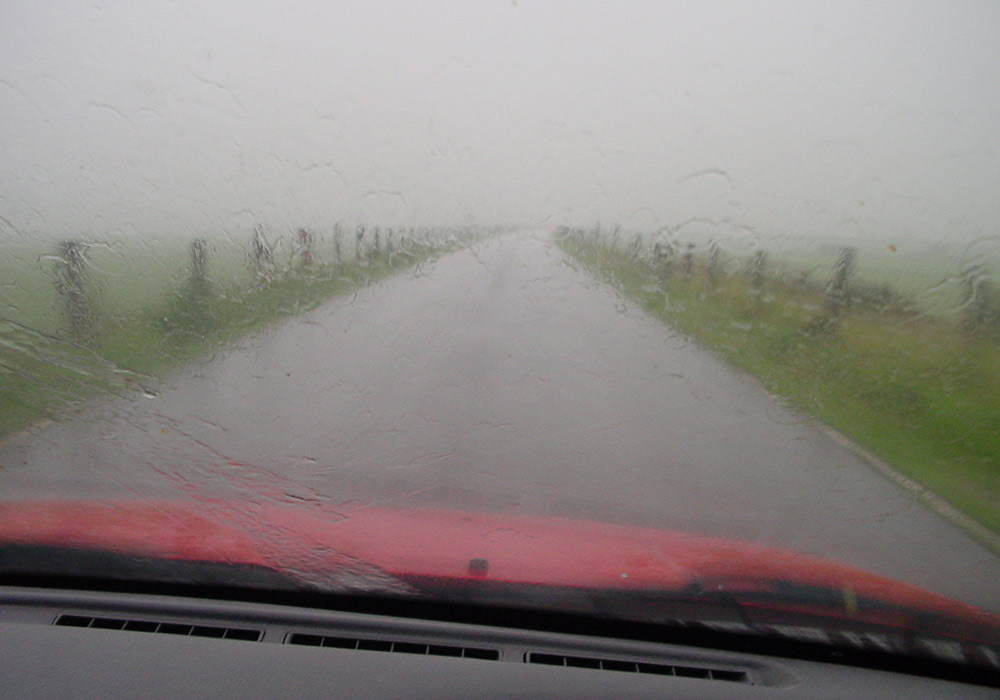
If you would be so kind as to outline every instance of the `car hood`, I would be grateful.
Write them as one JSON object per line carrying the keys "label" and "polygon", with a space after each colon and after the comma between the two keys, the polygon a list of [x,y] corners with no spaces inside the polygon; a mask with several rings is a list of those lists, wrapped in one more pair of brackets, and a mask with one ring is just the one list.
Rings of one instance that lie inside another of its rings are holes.
{"label": "car hood", "polygon": [[910,628],[930,623],[959,637],[994,643],[1000,639],[1000,618],[934,593],[858,569],[792,551],[715,537],[576,519],[444,510],[395,508],[362,504],[333,508],[318,504],[292,506],[204,499],[200,501],[29,501],[0,503],[0,546],[28,546],[116,553],[159,560],[262,567],[321,590],[335,580],[362,591],[368,583],[402,582],[424,594],[456,590],[522,589],[597,592],[647,600],[725,601],[739,606],[744,621],[784,612],[787,619],[816,617]]}

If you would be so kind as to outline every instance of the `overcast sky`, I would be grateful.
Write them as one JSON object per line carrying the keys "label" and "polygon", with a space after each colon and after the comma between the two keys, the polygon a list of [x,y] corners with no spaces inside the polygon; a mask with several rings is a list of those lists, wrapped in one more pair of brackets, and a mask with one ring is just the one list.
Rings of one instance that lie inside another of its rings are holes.
{"label": "overcast sky", "polygon": [[1000,7],[997,2],[870,2],[813,3],[482,0],[459,2],[51,2],[0,2],[0,229],[3,238],[83,232],[108,236],[248,230],[257,221],[276,227],[330,227],[333,222],[607,224],[740,236],[823,236],[846,240],[875,236],[898,241],[939,236],[990,242],[1000,231]]}

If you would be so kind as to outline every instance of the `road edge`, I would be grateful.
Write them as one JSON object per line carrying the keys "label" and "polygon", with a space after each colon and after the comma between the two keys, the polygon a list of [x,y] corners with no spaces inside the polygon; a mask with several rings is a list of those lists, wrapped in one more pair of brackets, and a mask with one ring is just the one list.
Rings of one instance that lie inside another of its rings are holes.
{"label": "road edge", "polygon": [[44,429],[53,424],[53,420],[47,418],[43,418],[31,424],[26,427],[0,437],[0,446],[4,446],[29,436]]}
{"label": "road edge", "polygon": [[977,541],[995,555],[1000,557],[1000,535],[975,520],[929,489],[881,459],[853,440],[828,425],[815,419],[811,421],[815,427],[841,447],[848,450],[881,475],[904,490],[914,495],[921,503]]}

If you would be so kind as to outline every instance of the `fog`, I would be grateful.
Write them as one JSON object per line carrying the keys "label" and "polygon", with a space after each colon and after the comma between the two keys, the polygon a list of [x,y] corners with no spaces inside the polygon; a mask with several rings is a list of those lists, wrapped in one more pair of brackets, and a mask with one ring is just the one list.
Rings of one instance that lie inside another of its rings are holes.
{"label": "fog", "polygon": [[254,223],[326,230],[336,221],[405,224],[619,225],[632,230],[670,229],[770,239],[910,242],[939,240],[990,248],[1000,216],[1000,5],[990,2],[853,2],[823,9],[796,2],[575,2],[520,0],[469,2],[130,2],[67,3],[23,1],[0,4],[0,237],[1,241],[63,235],[180,235],[247,232]]}

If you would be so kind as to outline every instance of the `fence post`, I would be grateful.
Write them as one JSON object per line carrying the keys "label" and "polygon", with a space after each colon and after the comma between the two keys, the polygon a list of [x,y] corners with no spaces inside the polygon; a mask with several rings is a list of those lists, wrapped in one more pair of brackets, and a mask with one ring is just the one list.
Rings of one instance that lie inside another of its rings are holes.
{"label": "fence post", "polygon": [[654,260],[661,282],[666,282],[672,273],[676,251],[674,243],[670,241],[665,242],[657,242],[654,246]]}
{"label": "fence post", "polygon": [[720,255],[720,247],[717,241],[713,239],[710,243],[707,264],[707,280],[710,287],[713,288],[717,285],[718,264]]}
{"label": "fence post", "polygon": [[827,289],[826,300],[826,314],[830,321],[837,322],[849,304],[849,280],[853,274],[856,263],[857,249],[853,247],[843,247],[833,268],[833,274]]}
{"label": "fence post", "polygon": [[311,268],[313,264],[313,246],[314,238],[313,234],[304,228],[300,228],[297,233],[298,237],[298,250],[302,269],[307,270]]}
{"label": "fence post", "polygon": [[682,259],[682,273],[686,282],[690,281],[693,273],[693,254],[695,246],[693,242],[686,243],[686,249]]}
{"label": "fence post", "polygon": [[200,284],[205,282],[207,277],[207,241],[204,239],[195,239],[191,244],[191,275],[192,281]]}
{"label": "fence post", "polygon": [[365,232],[365,225],[357,225],[356,234],[355,257],[359,263],[362,259],[362,243]]}
{"label": "fence post", "polygon": [[764,250],[758,250],[754,255],[750,263],[750,278],[751,286],[755,293],[759,294],[762,289],[766,277],[767,257],[767,252]]}
{"label": "fence post", "polygon": [[65,309],[71,337],[77,340],[84,340],[91,330],[92,315],[89,302],[84,287],[85,276],[84,247],[79,241],[69,240],[60,244],[59,256],[60,260],[56,283],[57,292],[65,298]]}
{"label": "fence post", "polygon": [[376,226],[373,232],[373,251],[374,255],[380,255],[380,228]]}
{"label": "fence post", "polygon": [[190,245],[191,259],[190,273],[186,284],[180,289],[174,302],[173,331],[182,331],[187,334],[202,335],[212,326],[210,308],[211,290],[207,275],[208,253],[208,241],[199,238],[192,241]]}
{"label": "fence post", "polygon": [[342,262],[341,229],[339,222],[334,225],[333,239],[334,237],[334,251],[335,261],[338,265]]}
{"label": "fence post", "polygon": [[961,326],[964,331],[984,333],[995,336],[1000,332],[1000,297],[991,280],[989,271],[984,265],[977,263],[963,269],[961,275],[963,291],[962,305],[963,311]]}
{"label": "fence post", "polygon": [[273,258],[272,252],[267,243],[262,226],[258,224],[255,228],[252,240],[252,259],[255,282],[256,286],[263,286],[269,284],[271,280],[271,269]]}

